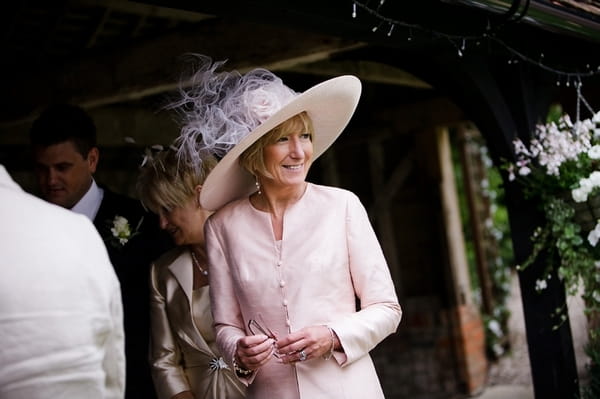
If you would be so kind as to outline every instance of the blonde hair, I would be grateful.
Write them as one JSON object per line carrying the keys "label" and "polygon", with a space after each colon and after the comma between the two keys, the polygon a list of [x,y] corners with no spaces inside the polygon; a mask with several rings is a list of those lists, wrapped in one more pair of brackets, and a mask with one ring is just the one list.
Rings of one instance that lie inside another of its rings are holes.
{"label": "blonde hair", "polygon": [[264,161],[263,151],[266,146],[276,143],[281,138],[287,135],[291,132],[301,130],[311,135],[311,141],[314,134],[312,122],[306,111],[304,111],[286,120],[265,134],[261,137],[241,154],[239,158],[240,165],[249,172],[254,175],[260,175],[268,177],[272,177],[266,169]]}
{"label": "blonde hair", "polygon": [[190,164],[179,157],[171,148],[154,155],[141,170],[137,180],[136,188],[139,197],[144,207],[157,214],[164,210],[170,211],[175,208],[184,206],[189,199],[194,196],[196,186],[203,184],[206,178],[218,161],[211,155],[203,155],[200,166]]}

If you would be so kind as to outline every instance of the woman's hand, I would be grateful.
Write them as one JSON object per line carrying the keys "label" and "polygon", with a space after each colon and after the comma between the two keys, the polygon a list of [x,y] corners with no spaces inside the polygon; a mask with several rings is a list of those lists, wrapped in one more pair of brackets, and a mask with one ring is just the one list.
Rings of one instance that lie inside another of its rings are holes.
{"label": "woman's hand", "polygon": [[276,346],[280,356],[280,360],[284,363],[291,363],[299,361],[306,361],[323,356],[328,356],[331,352],[333,343],[333,349],[339,348],[340,344],[335,332],[325,325],[307,327],[283,337],[276,342]]}
{"label": "woman's hand", "polygon": [[236,351],[236,361],[239,366],[247,370],[255,370],[267,363],[272,357],[275,351],[274,340],[264,335],[260,334],[258,335],[247,336],[238,340]]}

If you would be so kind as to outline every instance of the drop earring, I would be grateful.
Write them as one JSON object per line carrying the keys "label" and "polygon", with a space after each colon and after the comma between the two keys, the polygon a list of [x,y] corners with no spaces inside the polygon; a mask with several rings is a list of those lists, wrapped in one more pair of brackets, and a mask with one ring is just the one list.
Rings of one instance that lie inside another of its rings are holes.
{"label": "drop earring", "polygon": [[261,195],[262,194],[261,189],[261,187],[257,177],[255,175],[255,183],[257,190],[258,195]]}

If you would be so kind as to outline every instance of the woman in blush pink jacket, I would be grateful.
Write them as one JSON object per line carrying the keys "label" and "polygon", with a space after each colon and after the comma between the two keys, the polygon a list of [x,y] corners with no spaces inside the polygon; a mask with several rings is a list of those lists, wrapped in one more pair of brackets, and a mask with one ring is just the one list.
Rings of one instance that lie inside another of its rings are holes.
{"label": "woman in blush pink jacket", "polygon": [[[383,398],[383,392],[368,352],[398,327],[401,311],[385,259],[363,206],[355,195],[346,190],[307,183],[306,176],[311,164],[339,135],[350,119],[357,104],[361,88],[359,80],[351,76],[333,78],[298,95],[271,73],[260,68],[242,76],[234,72],[215,74],[221,63],[205,63],[197,73],[193,90],[194,113],[187,122],[187,132],[200,131],[209,148],[223,148],[208,143],[234,143],[224,148],[225,155],[209,175],[200,194],[203,208],[218,211],[206,221],[205,234],[210,268],[211,302],[219,348],[240,379],[248,386],[247,397],[266,399]],[[185,140],[198,139],[192,132]],[[212,132],[210,126],[220,126]]]}

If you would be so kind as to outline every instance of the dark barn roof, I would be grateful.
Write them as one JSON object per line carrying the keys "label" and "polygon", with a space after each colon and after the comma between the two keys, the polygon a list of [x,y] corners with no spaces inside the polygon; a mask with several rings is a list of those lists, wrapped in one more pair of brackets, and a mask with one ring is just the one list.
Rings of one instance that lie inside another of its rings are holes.
{"label": "dark barn roof", "polygon": [[[136,65],[138,79],[143,74],[162,74],[173,80],[172,70],[152,70],[151,64],[163,62],[160,58],[172,55],[166,51],[161,53],[159,38],[188,31],[210,30],[217,20],[226,19],[228,26],[221,25],[231,36],[240,28],[239,35],[244,35],[244,24],[257,24],[307,31],[357,42],[364,42],[424,53],[436,53],[445,51],[526,56],[533,63],[539,62],[562,71],[577,73],[593,71],[600,65],[598,1],[517,1],[421,0],[417,2],[387,1],[377,8],[379,1],[321,0],[285,1],[235,1],[147,0],[138,2],[117,0],[77,0],[48,2],[36,0],[7,3],[2,16],[2,56],[0,60],[2,83],[13,98],[2,107],[0,122],[10,122],[26,116],[43,104],[61,97],[69,99],[85,98],[89,103],[115,101],[123,97],[113,96],[117,90],[123,95],[128,89],[106,88],[103,94],[74,93],[68,89],[71,77],[86,71],[75,70],[76,64],[94,73],[92,64],[112,63],[113,59],[134,54],[145,46],[154,46],[156,50],[147,49],[143,59],[146,65]],[[147,76],[159,86],[167,83],[156,76]],[[289,46],[299,45],[301,40],[295,39]],[[114,65],[112,75],[121,74]],[[356,19],[351,16],[356,7]]]}

